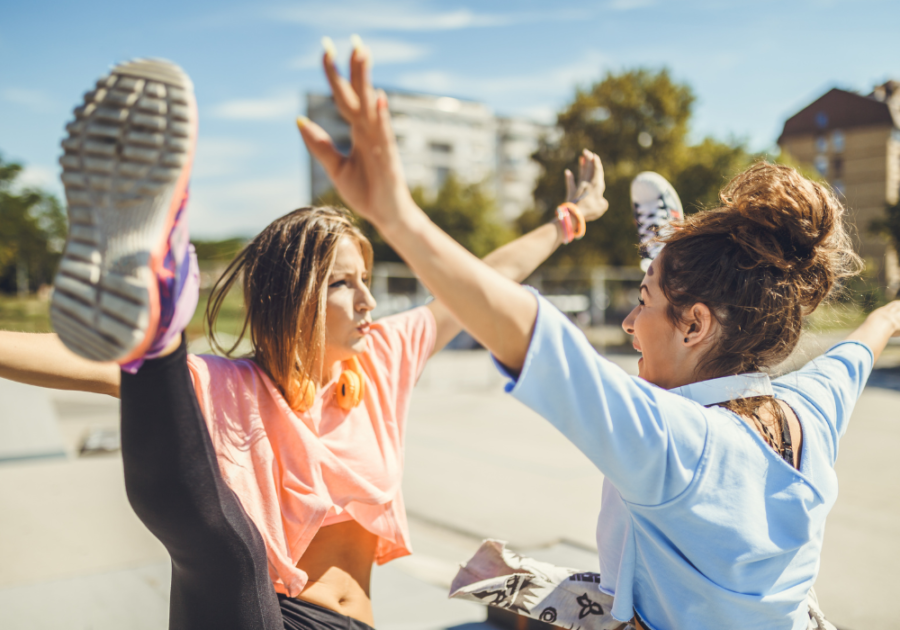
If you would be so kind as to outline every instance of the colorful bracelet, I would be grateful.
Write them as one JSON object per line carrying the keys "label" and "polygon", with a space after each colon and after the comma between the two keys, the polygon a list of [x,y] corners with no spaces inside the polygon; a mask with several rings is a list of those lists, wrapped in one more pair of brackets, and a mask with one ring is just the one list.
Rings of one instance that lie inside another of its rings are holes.
{"label": "colorful bracelet", "polygon": [[562,230],[564,244],[569,244],[574,240],[582,238],[586,232],[586,222],[577,205],[571,202],[564,202],[557,207],[556,212],[556,217]]}

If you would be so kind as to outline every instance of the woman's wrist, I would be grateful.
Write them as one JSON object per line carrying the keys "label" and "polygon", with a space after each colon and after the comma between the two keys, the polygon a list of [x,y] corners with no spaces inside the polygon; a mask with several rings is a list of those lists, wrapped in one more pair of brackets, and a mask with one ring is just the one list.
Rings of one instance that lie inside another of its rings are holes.
{"label": "woman's wrist", "polygon": [[571,202],[563,202],[556,208],[555,219],[559,225],[562,242],[564,244],[568,244],[575,240],[582,238],[586,231],[586,222],[584,216],[575,204]]}
{"label": "woman's wrist", "polygon": [[427,219],[427,215],[417,206],[411,196],[406,195],[395,203],[396,209],[392,212],[379,219],[370,219],[376,229],[389,241],[398,233],[413,228],[423,218]]}
{"label": "woman's wrist", "polygon": [[867,320],[873,320],[873,325],[881,327],[885,329],[889,336],[896,336],[900,335],[900,300],[896,300],[874,311],[868,316]]}

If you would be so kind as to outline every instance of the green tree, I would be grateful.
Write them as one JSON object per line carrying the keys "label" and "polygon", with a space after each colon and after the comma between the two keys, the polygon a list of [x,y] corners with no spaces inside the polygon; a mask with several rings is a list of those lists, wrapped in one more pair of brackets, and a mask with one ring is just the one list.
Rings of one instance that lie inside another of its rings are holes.
{"label": "green tree", "polygon": [[[499,219],[494,199],[481,183],[467,184],[450,175],[435,197],[429,197],[422,188],[414,188],[411,195],[433,222],[475,255],[482,257],[513,238],[516,232]],[[381,262],[398,262],[402,260],[367,221],[358,218],[359,225],[373,245],[375,260]],[[314,201],[318,205],[347,206],[332,189]]]}
{"label": "green tree", "polygon": [[198,260],[201,262],[229,263],[247,243],[247,239],[238,237],[217,241],[192,239],[191,241],[195,248]]}
{"label": "green tree", "polygon": [[688,145],[689,126],[695,97],[689,85],[674,82],[667,70],[636,69],[616,74],[610,73],[589,88],[576,90],[574,101],[558,114],[557,123],[563,133],[556,141],[543,143],[533,157],[543,168],[535,189],[535,208],[522,216],[518,223],[523,232],[551,218],[556,205],[565,198],[564,168],[577,172],[577,160],[583,148],[598,153],[604,165],[610,209],[588,232],[584,239],[559,250],[551,259],[551,264],[564,265],[612,264],[633,265],[638,263],[637,236],[630,205],[630,181],[641,171],[654,170],[672,181],[688,213],[715,202],[718,190],[731,177],[754,159],[740,142],[724,143],[707,137],[695,145]]}
{"label": "green tree", "polygon": [[66,234],[66,219],[60,202],[52,195],[35,188],[18,188],[16,180],[24,169],[19,163],[4,161],[0,155],[0,292],[12,293],[20,289],[18,279],[21,272],[25,271],[29,288],[33,290],[42,284],[51,282],[60,258]]}

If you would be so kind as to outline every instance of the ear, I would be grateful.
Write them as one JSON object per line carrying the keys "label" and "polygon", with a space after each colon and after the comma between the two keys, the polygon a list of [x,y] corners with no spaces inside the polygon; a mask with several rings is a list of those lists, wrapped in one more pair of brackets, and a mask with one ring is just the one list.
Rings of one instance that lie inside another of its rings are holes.
{"label": "ear", "polygon": [[712,339],[717,323],[709,307],[702,303],[696,303],[683,314],[681,323],[679,327],[683,337],[685,339],[684,344],[687,347],[692,347],[706,342]]}

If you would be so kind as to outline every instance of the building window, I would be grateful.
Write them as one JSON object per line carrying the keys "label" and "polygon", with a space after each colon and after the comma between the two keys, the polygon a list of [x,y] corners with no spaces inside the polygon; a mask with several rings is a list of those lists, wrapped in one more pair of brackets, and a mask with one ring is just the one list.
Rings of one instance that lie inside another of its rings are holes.
{"label": "building window", "polygon": [[444,154],[448,154],[452,153],[453,146],[448,143],[432,142],[430,144],[430,149],[433,153]]}
{"label": "building window", "polygon": [[816,124],[819,128],[823,128],[827,127],[829,120],[829,116],[823,111],[821,111],[816,114],[815,119]]}
{"label": "building window", "polygon": [[451,174],[451,169],[444,167],[435,167],[435,184],[437,189],[440,190],[444,185]]}
{"label": "building window", "polygon": [[838,179],[842,178],[843,174],[843,159],[840,157],[835,157],[832,161],[832,179]]}
{"label": "building window", "polygon": [[892,132],[892,137],[894,141],[900,143],[900,129],[893,129]]}
{"label": "building window", "polygon": [[827,175],[828,164],[828,160],[826,156],[822,155],[818,155],[815,159],[815,167],[819,174],[823,176]]}
{"label": "building window", "polygon": [[816,150],[820,153],[825,153],[828,149],[828,142],[826,136],[818,136],[816,139]]}
{"label": "building window", "polygon": [[841,130],[836,130],[831,133],[832,146],[835,152],[840,153],[844,151],[845,145],[845,136]]}

